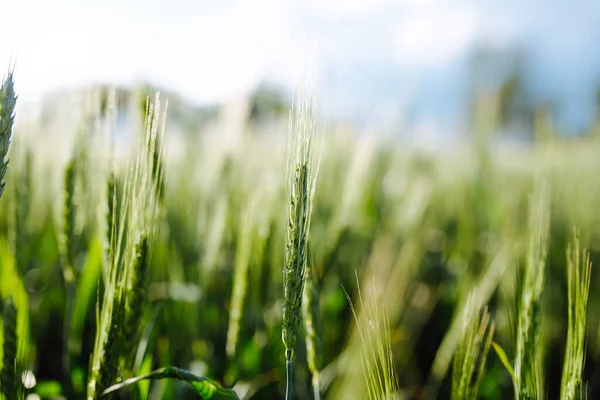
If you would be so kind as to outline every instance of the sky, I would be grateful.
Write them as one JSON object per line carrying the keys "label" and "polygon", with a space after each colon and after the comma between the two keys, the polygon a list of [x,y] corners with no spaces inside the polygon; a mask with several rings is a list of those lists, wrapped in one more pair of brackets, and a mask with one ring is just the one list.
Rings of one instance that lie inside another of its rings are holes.
{"label": "sky", "polygon": [[574,129],[583,128],[593,116],[595,91],[600,81],[600,47],[594,39],[600,37],[600,2],[593,0],[562,1],[420,0],[231,0],[209,1],[196,0],[144,1],[122,0],[85,1],[79,0],[2,0],[2,22],[0,26],[0,65],[16,64],[16,86],[23,103],[34,102],[52,91],[97,82],[129,83],[147,81],[177,92],[196,104],[220,102],[245,93],[262,81],[271,80],[293,90],[308,58],[316,60],[319,107],[324,113],[334,117],[397,123],[402,111],[411,110],[413,123],[425,126],[458,126],[465,113],[469,75],[469,57],[475,47],[482,44],[499,50],[516,45],[525,48],[528,56],[527,84],[537,97],[553,99],[560,106],[559,121]]}

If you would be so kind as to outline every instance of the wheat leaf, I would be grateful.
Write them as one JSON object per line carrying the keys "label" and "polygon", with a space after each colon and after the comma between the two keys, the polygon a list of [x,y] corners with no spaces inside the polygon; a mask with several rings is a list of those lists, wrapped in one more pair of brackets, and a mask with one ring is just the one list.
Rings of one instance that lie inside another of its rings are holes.
{"label": "wheat leaf", "polygon": [[514,371],[503,348],[498,344],[496,342],[492,341],[492,346],[494,349],[498,357],[504,366],[511,376],[513,382],[516,382],[516,379]]}
{"label": "wheat leaf", "polygon": [[136,383],[142,380],[175,379],[188,383],[198,394],[203,400],[239,400],[239,397],[234,390],[221,387],[218,383],[205,377],[198,376],[186,370],[175,367],[169,366],[158,369],[147,374],[132,378],[111,386],[103,391],[102,396],[115,392],[125,387]]}

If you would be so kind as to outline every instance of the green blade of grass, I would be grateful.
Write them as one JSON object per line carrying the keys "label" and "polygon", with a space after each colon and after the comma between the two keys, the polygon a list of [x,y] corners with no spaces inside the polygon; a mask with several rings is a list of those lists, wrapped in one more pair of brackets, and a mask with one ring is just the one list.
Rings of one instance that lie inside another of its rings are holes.
{"label": "green blade of grass", "polygon": [[104,391],[101,396],[113,393],[125,387],[136,383],[143,380],[176,379],[188,383],[198,394],[204,400],[239,400],[239,397],[235,391],[231,389],[221,387],[218,383],[208,378],[196,375],[186,370],[175,367],[169,366],[158,369],[147,374],[132,378],[115,385],[111,386]]}
{"label": "green blade of grass", "polygon": [[493,341],[492,342],[491,344],[493,348],[499,359],[503,365],[510,375],[513,382],[514,383],[516,384],[516,379],[514,371],[511,365],[506,353],[502,347],[497,343]]}

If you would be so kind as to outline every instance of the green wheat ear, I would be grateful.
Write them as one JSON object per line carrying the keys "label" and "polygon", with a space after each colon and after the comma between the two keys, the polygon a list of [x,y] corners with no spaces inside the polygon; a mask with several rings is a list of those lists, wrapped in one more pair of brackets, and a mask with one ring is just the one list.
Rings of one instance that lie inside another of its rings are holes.
{"label": "green wheat ear", "polygon": [[312,88],[308,84],[304,84],[299,92],[293,120],[293,125],[290,129],[292,138],[288,160],[288,193],[287,232],[283,274],[284,282],[284,296],[282,338],[285,348],[286,370],[286,399],[290,400],[292,391],[292,371],[295,345],[301,322],[301,306],[305,280],[305,274],[310,223],[318,164],[314,162],[314,138],[316,130],[315,109]]}
{"label": "green wheat ear", "polygon": [[0,197],[2,196],[5,186],[5,177],[8,166],[8,160],[7,156],[11,141],[12,130],[14,122],[16,101],[17,97],[14,91],[13,71],[9,70],[4,80],[0,89]]}
{"label": "green wheat ear", "polygon": [[571,400],[587,398],[582,378],[585,361],[586,343],[587,307],[591,275],[591,268],[590,255],[585,249],[581,251],[578,234],[575,230],[573,243],[568,246],[567,251],[568,315],[567,339],[561,385],[561,399]]}
{"label": "green wheat ear", "polygon": [[106,179],[106,191],[105,216],[104,214],[105,222],[104,249],[104,264],[106,270],[108,266],[115,255],[114,250],[116,243],[117,202],[116,183],[115,171],[111,169],[108,173]]}
{"label": "green wheat ear", "polygon": [[[399,399],[399,384],[393,355],[389,321],[386,310],[381,310],[375,297],[371,294],[365,302],[358,281],[358,275],[356,275],[359,311],[355,307],[349,294],[344,290],[356,323],[361,345],[360,358],[367,391],[367,398],[371,400],[390,399]],[[374,286],[371,293],[375,292]]]}
{"label": "green wheat ear", "polygon": [[476,400],[478,397],[479,386],[483,378],[488,353],[491,346],[495,329],[495,325],[491,320],[487,307],[482,310],[475,306],[475,293],[470,294],[464,316],[463,334],[455,353],[453,363],[452,386],[452,400]]}
{"label": "green wheat ear", "polygon": [[136,383],[143,380],[176,379],[188,383],[203,400],[239,400],[239,397],[235,391],[231,389],[221,387],[218,383],[205,377],[198,376],[186,370],[170,366],[161,368],[147,374],[132,378],[105,389],[101,396],[104,396],[115,392],[125,387]]}
{"label": "green wheat ear", "polygon": [[302,306],[303,306],[303,316],[305,328],[306,341],[307,361],[309,369],[312,375],[312,382],[314,398],[316,400],[320,399],[320,377],[322,352],[320,336],[320,327],[319,296],[315,267],[306,267],[306,281],[304,290]]}
{"label": "green wheat ear", "polygon": [[64,176],[64,193],[63,226],[61,232],[61,251],[63,259],[63,275],[64,279],[67,284],[73,283],[75,278],[73,267],[75,256],[75,209],[76,207],[74,194],[75,192],[75,160],[71,159],[67,165]]}
{"label": "green wheat ear", "polygon": [[529,219],[528,238],[525,266],[520,284],[517,313],[514,373],[516,381],[514,386],[515,398],[524,400],[544,398],[543,379],[543,359],[541,336],[541,299],[544,288],[550,217],[549,194],[544,182],[537,190],[536,196],[531,203]]}

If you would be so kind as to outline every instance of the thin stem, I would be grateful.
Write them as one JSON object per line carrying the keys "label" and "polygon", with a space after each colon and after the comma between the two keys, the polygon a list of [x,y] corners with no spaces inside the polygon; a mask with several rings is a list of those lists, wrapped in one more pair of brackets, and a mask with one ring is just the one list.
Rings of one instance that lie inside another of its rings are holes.
{"label": "thin stem", "polygon": [[290,359],[286,361],[286,394],[285,399],[287,400],[291,400],[292,398],[292,388],[293,384],[292,381],[293,361]]}
{"label": "thin stem", "polygon": [[71,379],[71,352],[69,346],[70,341],[72,320],[75,301],[75,291],[76,289],[75,284],[72,279],[68,279],[65,283],[66,296],[65,313],[63,324],[63,354],[62,365],[64,377],[65,393],[68,395],[72,395],[73,391]]}
{"label": "thin stem", "polygon": [[312,379],[313,392],[314,400],[320,400],[320,374],[318,373],[314,373]]}

